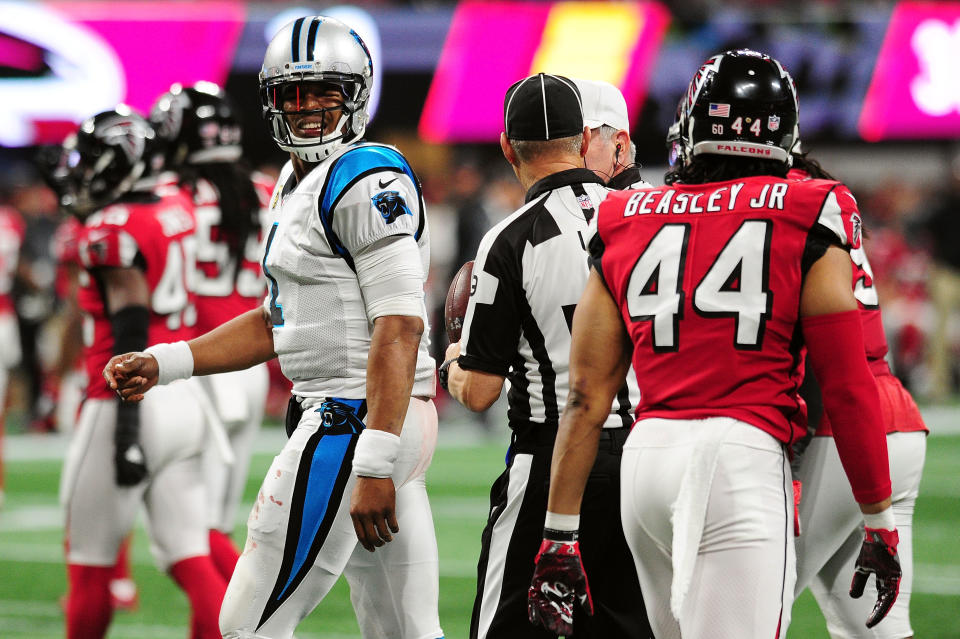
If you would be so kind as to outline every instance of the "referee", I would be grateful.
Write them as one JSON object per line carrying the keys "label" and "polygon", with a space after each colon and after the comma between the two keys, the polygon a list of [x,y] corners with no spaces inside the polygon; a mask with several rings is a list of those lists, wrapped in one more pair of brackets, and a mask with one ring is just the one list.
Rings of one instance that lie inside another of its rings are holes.
{"label": "referee", "polygon": [[575,78],[571,78],[580,92],[585,126],[591,129],[589,147],[585,159],[585,165],[602,178],[609,189],[620,190],[647,188],[654,186],[642,180],[639,168],[635,163],[636,145],[630,140],[628,111],[624,96],[617,87],[607,82]]}
{"label": "referee", "polygon": [[[489,519],[483,532],[477,591],[470,629],[470,639],[549,638],[555,636],[527,621],[527,593],[544,527],[552,451],[560,415],[567,398],[571,317],[588,278],[586,246],[589,222],[609,190],[584,161],[590,142],[590,129],[585,127],[580,93],[571,79],[542,73],[517,82],[507,91],[504,103],[505,132],[501,136],[501,149],[527,192],[525,205],[491,230],[482,239],[474,265],[474,290],[468,307],[460,343],[449,347],[440,377],[454,398],[475,412],[487,409],[499,396],[505,380],[509,379],[508,420],[512,433],[506,468],[491,488]],[[647,638],[651,636],[631,555],[623,535],[619,512],[619,472],[621,452],[639,396],[632,373],[611,407],[596,462],[587,485],[581,522],[581,546],[596,611],[592,617],[574,608],[576,638]]]}

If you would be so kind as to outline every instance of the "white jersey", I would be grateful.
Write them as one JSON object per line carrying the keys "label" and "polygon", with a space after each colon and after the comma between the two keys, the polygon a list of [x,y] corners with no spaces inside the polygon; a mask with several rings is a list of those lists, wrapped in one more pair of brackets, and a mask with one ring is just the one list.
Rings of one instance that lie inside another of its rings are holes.
{"label": "white jersey", "polygon": [[[406,234],[416,239],[424,282],[429,269],[429,245],[427,224],[419,182],[403,155],[395,148],[379,144],[364,143],[347,146],[314,167],[298,184],[290,162],[284,166],[271,199],[270,211],[273,221],[265,247],[263,265],[270,287],[264,304],[271,313],[275,349],[284,375],[293,382],[293,394],[302,397],[332,397],[356,399],[366,398],[366,369],[373,325],[368,317],[353,257],[383,238]],[[429,344],[426,307],[421,303],[425,329],[420,344],[412,396],[434,396],[435,363],[428,351]]]}

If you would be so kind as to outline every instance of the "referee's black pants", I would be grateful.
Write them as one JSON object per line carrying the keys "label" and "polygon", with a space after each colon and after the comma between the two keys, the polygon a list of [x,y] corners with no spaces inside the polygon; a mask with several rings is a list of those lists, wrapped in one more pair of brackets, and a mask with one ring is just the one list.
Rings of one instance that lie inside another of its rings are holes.
{"label": "referee's black pants", "polygon": [[[470,639],[547,639],[556,636],[529,622],[527,615],[527,592],[532,580],[534,560],[541,543],[548,496],[551,459],[556,429],[541,426],[515,430],[507,468],[491,487],[490,513],[483,535],[478,570],[478,587],[471,622]],[[623,533],[620,514],[620,462],[623,444],[629,432],[628,427],[603,431],[597,458],[587,483],[582,505],[580,524],[580,546],[595,609],[592,618],[575,605],[573,625],[577,639],[648,639],[652,637],[632,557]]]}

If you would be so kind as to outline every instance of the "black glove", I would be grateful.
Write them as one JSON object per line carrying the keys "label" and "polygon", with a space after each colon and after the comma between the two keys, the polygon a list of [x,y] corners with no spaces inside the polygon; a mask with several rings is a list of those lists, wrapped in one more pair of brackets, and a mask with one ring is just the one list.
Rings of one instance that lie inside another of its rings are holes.
{"label": "black glove", "polygon": [[114,438],[115,448],[115,479],[118,486],[135,486],[145,479],[147,475],[147,468],[144,453],[139,441],[139,405],[125,402],[118,402],[117,424]]}
{"label": "black glove", "polygon": [[554,634],[568,636],[573,634],[573,605],[576,598],[587,615],[593,615],[593,604],[577,541],[565,542],[544,539],[535,560],[536,564],[531,586],[528,591],[528,618],[533,624],[542,626]]}
{"label": "black glove", "polygon": [[866,622],[866,627],[871,628],[880,622],[887,614],[897,599],[902,574],[897,551],[899,539],[897,530],[876,529],[865,527],[865,537],[855,567],[855,573],[851,583],[850,596],[857,599],[862,595],[870,573],[875,574],[878,594],[877,602]]}

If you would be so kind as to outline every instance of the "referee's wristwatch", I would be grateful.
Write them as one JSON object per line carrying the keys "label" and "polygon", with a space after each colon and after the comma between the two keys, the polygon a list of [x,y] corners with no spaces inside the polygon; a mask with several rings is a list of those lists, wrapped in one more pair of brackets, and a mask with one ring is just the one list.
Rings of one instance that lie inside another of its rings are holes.
{"label": "referee's wristwatch", "polygon": [[444,390],[448,390],[449,367],[452,363],[457,361],[456,357],[445,360],[438,368],[438,380],[439,384]]}

